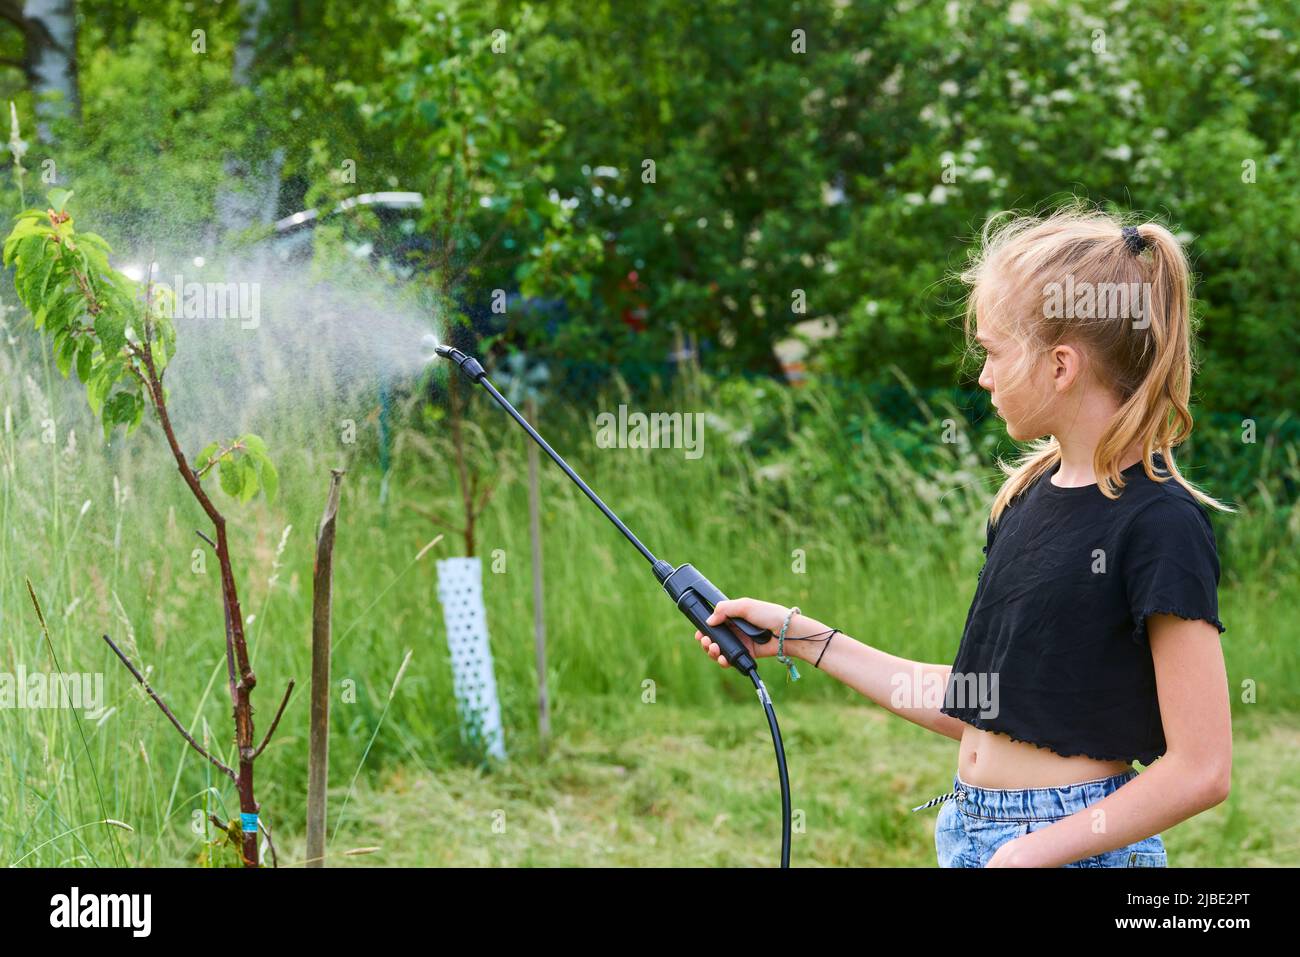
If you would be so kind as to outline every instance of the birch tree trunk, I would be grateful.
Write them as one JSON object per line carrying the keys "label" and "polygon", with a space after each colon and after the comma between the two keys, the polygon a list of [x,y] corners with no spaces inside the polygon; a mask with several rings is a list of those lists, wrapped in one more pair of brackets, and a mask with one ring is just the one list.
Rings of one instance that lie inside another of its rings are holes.
{"label": "birch tree trunk", "polygon": [[[77,113],[79,109],[79,92],[77,74],[75,0],[26,0],[18,17],[25,37],[24,67],[30,88],[36,99],[37,132],[41,141],[48,143],[53,139],[48,122],[57,116]],[[15,3],[4,3],[7,18],[13,20]],[[46,94],[59,93],[59,101],[47,100]]]}

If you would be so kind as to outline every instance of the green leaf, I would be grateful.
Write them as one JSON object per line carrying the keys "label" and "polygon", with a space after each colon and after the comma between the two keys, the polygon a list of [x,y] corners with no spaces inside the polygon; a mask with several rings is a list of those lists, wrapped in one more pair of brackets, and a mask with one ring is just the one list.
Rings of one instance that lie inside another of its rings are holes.
{"label": "green leaf", "polygon": [[69,335],[60,333],[55,335],[53,343],[53,349],[56,367],[62,376],[67,378],[70,372],[74,358],[77,345],[76,341]]}
{"label": "green leaf", "polygon": [[253,459],[247,456],[241,456],[239,460],[240,484],[240,502],[245,503],[252,499],[257,493],[260,485],[258,471]]}
{"label": "green leaf", "polygon": [[242,473],[238,464],[230,455],[222,458],[218,467],[220,484],[223,491],[233,497],[239,497],[242,489]]}
{"label": "green leaf", "polygon": [[36,294],[36,300],[44,303],[48,286],[58,264],[58,260],[54,257],[49,257],[40,269],[40,277],[39,288]]}
{"label": "green leaf", "polygon": [[136,400],[134,408],[134,413],[131,419],[126,424],[127,435],[131,434],[138,428],[142,421],[145,407],[143,396],[133,396]]}
{"label": "green leaf", "polygon": [[267,448],[264,441],[260,436],[251,433],[243,436],[238,440],[251,452],[264,458],[267,454]]}
{"label": "green leaf", "polygon": [[114,310],[104,309],[95,318],[94,324],[95,334],[99,339],[103,350],[106,355],[116,355],[122,348],[126,341],[125,335],[126,323],[125,318]]}
{"label": "green leaf", "polygon": [[200,471],[206,467],[219,447],[219,443],[214,441],[205,447],[199,454],[194,463],[193,468],[196,473]]}
{"label": "green leaf", "polygon": [[61,188],[54,188],[47,195],[50,205],[57,213],[63,213],[68,200],[73,194],[72,190]]}
{"label": "green leaf", "polygon": [[166,346],[162,337],[155,337],[150,344],[150,349],[156,370],[160,373],[166,368],[168,357]]}
{"label": "green leaf", "polygon": [[131,427],[132,423],[137,423],[142,411],[142,400],[136,393],[129,391],[122,391],[115,394],[104,404],[102,416],[104,429],[105,441],[108,441],[115,426],[121,424]]}
{"label": "green leaf", "polygon": [[93,414],[100,416],[104,399],[121,376],[124,369],[124,362],[119,359],[112,359],[101,363],[96,370],[92,371],[90,380],[87,384],[87,400]]}
{"label": "green leaf", "polygon": [[75,316],[79,316],[82,304],[79,294],[70,294],[64,293],[53,297],[48,301],[43,303],[33,319],[36,328],[45,328],[52,334],[62,331],[70,324]]}
{"label": "green leaf", "polygon": [[17,241],[15,249],[15,259],[18,269],[18,277],[16,283],[20,297],[30,310],[33,306],[26,288],[30,281],[31,272],[43,258],[45,240],[42,236],[29,235]]}
{"label": "green leaf", "polygon": [[111,252],[111,247],[104,238],[97,234],[92,232],[79,232],[77,235],[77,241],[81,244],[95,247],[105,254]]}
{"label": "green leaf", "polygon": [[76,366],[78,378],[84,385],[88,380],[92,370],[92,363],[94,347],[92,342],[88,339],[83,339],[76,353]]}
{"label": "green leaf", "polygon": [[4,265],[9,266],[14,258],[21,242],[29,238],[53,235],[53,231],[38,220],[24,220],[17,225],[6,238],[4,244]]}
{"label": "green leaf", "polygon": [[269,458],[264,457],[259,460],[259,470],[261,483],[266,495],[268,502],[274,502],[278,494],[279,480],[277,471]]}

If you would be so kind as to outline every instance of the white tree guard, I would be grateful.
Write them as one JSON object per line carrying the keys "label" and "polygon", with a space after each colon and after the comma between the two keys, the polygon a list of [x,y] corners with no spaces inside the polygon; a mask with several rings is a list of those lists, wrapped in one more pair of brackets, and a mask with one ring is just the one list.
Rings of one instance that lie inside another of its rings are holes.
{"label": "white tree guard", "polygon": [[454,687],[461,724],[462,740],[477,739],[485,744],[489,754],[504,761],[506,757],[501,719],[482,592],[482,568],[480,558],[458,558],[440,559],[437,563],[439,601],[442,605],[453,671]]}

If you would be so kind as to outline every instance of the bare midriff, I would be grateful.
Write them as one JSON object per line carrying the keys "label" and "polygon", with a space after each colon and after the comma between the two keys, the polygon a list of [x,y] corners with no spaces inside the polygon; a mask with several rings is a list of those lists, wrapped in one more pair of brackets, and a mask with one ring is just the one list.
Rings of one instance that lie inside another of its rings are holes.
{"label": "bare midriff", "polygon": [[958,775],[963,782],[978,787],[1005,789],[1060,787],[1115,775],[1131,769],[1133,765],[1122,760],[1101,760],[1082,755],[1066,757],[1034,744],[1012,740],[1008,735],[967,726],[960,741]]}

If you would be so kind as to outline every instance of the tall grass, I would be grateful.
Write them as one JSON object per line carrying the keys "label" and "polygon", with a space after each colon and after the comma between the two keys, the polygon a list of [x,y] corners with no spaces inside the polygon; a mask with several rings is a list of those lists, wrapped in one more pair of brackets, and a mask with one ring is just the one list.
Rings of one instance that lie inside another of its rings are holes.
{"label": "tall grass", "polygon": [[[54,656],[65,671],[104,673],[109,712],[97,721],[62,710],[0,709],[0,860],[26,866],[195,863],[211,812],[226,820],[238,810],[230,784],[188,748],[99,639],[109,632],[189,728],[231,764],[233,737],[223,670],[223,627],[216,562],[193,531],[206,523],[168,461],[161,436],[151,424],[103,449],[77,385],[49,375],[49,363],[19,340],[0,352],[0,398],[10,423],[0,440],[0,671],[54,669],[25,588],[30,577],[46,613]],[[977,440],[942,441],[948,410],[917,408],[933,446],[920,464],[878,439],[882,426],[868,406],[847,407],[830,392],[751,389],[699,379],[636,409],[708,413],[703,456],[688,459],[683,449],[598,449],[593,416],[629,400],[615,389],[581,407],[548,407],[538,423],[549,440],[659,557],[694,564],[726,592],[793,604],[861,640],[921,661],[951,661],[975,584],[995,469]],[[288,679],[309,677],[312,540],[333,465],[348,464],[336,547],[331,833],[349,780],[378,781],[402,768],[439,770],[478,762],[460,741],[435,577],[435,560],[462,552],[454,534],[415,560],[440,530],[409,507],[412,503],[455,519],[460,502],[444,428],[423,417],[413,399],[404,410],[384,502],[374,449],[374,397],[359,396],[339,405],[273,409],[246,426],[264,434],[282,471],[278,503],[225,504],[255,671],[259,734],[266,727]],[[752,692],[705,660],[637,553],[559,470],[544,462],[540,477],[550,689],[555,730],[627,727],[650,691],[664,705],[708,709],[728,700],[752,705]],[[508,749],[516,761],[533,759],[535,703],[526,477],[526,436],[493,407],[475,409],[477,459],[499,479],[477,536]],[[1260,710],[1294,711],[1298,703],[1295,519],[1289,504],[1255,494],[1235,523],[1221,597],[1231,686],[1257,681]],[[287,841],[301,830],[305,813],[308,698],[298,694],[258,768],[263,821]],[[862,704],[848,689],[823,680],[787,688],[772,666],[768,680],[777,696]],[[357,421],[361,442],[340,443],[341,418]],[[1297,475],[1293,450],[1276,456],[1272,468]],[[390,705],[389,693],[408,649],[413,656]],[[772,451],[756,456],[755,428]]]}

